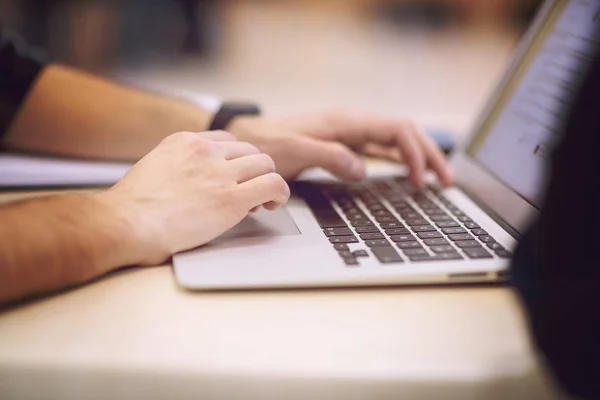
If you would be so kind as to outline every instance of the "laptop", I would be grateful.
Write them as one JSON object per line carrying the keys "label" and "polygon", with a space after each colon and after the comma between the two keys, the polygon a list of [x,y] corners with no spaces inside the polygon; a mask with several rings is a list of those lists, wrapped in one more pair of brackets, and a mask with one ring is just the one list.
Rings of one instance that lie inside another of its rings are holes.
{"label": "laptop", "polygon": [[200,290],[370,286],[424,284],[449,284],[475,282],[497,282],[507,279],[507,268],[520,233],[537,214],[544,188],[544,170],[548,156],[566,118],[575,93],[597,50],[594,27],[600,17],[600,1],[580,0],[553,0],[544,5],[517,50],[515,59],[476,124],[470,137],[453,155],[451,163],[457,174],[457,184],[453,187],[441,189],[430,176],[426,189],[419,191],[409,184],[404,167],[382,163],[369,166],[369,179],[358,183],[341,182],[321,170],[310,171],[291,184],[293,196],[285,206],[273,212],[263,210],[251,215],[225,234],[202,247],[175,255],[173,261],[176,280],[185,288]]}

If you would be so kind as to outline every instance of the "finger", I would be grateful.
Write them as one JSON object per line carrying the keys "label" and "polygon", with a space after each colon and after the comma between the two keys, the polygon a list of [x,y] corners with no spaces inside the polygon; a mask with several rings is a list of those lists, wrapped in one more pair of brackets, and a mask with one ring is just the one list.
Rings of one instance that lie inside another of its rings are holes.
{"label": "finger", "polygon": [[303,138],[297,142],[296,151],[302,157],[312,166],[322,167],[342,179],[353,180],[358,180],[363,179],[366,175],[365,165],[361,158],[357,154],[341,143],[309,138]]}
{"label": "finger", "polygon": [[333,139],[346,144],[353,148],[361,148],[368,143],[375,143],[384,146],[392,146],[397,147],[410,170],[410,178],[412,183],[419,187],[423,185],[426,161],[421,145],[415,136],[415,132],[411,125],[401,120],[392,120],[375,116],[352,113],[342,113],[335,118],[337,128],[330,132],[329,136]]}
{"label": "finger", "polygon": [[268,173],[270,174],[261,175],[238,185],[237,194],[248,210],[264,204],[265,208],[272,210],[277,208],[286,203],[290,196],[290,191],[289,187],[283,178],[278,173]]}
{"label": "finger", "polygon": [[231,160],[245,156],[260,154],[260,150],[253,145],[249,143],[245,142],[238,142],[228,141],[220,144],[219,149],[222,156],[227,160]]}
{"label": "finger", "polygon": [[257,154],[245,156],[231,160],[227,164],[227,168],[230,168],[233,172],[238,183],[242,183],[265,174],[274,173],[276,169],[273,159],[269,156],[263,153]]}
{"label": "finger", "polygon": [[225,142],[237,141],[237,138],[232,134],[228,132],[220,130],[216,130],[214,131],[210,131],[200,132],[196,135],[204,139],[216,141]]}
{"label": "finger", "polygon": [[371,157],[383,159],[398,163],[403,163],[404,161],[400,152],[396,147],[384,146],[374,143],[369,143],[359,149],[359,153]]}
{"label": "finger", "polygon": [[427,165],[435,172],[442,183],[447,186],[451,185],[454,181],[454,174],[447,162],[446,158],[437,145],[417,124],[412,123],[413,128],[416,132],[417,138],[420,142],[425,154]]}
{"label": "finger", "polygon": [[408,166],[410,170],[409,177],[410,181],[418,188],[422,187],[424,183],[424,179],[426,160],[422,149],[420,143],[416,137],[416,133],[410,124],[396,121],[392,123],[391,127],[397,145],[407,166]]}

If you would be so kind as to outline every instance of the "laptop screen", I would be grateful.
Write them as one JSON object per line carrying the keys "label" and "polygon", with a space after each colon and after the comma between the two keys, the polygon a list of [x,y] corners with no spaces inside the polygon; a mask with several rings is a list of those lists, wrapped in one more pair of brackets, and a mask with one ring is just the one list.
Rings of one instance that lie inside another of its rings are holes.
{"label": "laptop screen", "polygon": [[554,3],[547,17],[536,33],[528,49],[505,81],[503,87],[477,133],[465,152],[485,169],[535,207],[539,206],[545,183],[544,169],[553,146],[557,141],[579,87],[600,45],[596,27],[600,27],[600,1],[590,0],[559,0]]}

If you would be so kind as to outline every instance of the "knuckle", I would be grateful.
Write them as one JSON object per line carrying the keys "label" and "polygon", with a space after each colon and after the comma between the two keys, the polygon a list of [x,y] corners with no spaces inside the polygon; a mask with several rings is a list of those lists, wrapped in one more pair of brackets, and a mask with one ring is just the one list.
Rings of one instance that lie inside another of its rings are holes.
{"label": "knuckle", "polygon": [[274,161],[269,155],[262,153],[258,154],[257,157],[259,157],[260,163],[267,169],[271,172],[275,172],[276,168],[275,162]]}
{"label": "knuckle", "polygon": [[226,131],[222,130],[218,130],[216,131],[212,131],[215,133],[222,137],[222,138],[227,140],[230,141],[237,141],[237,138],[232,134]]}
{"label": "knuckle", "polygon": [[193,135],[191,132],[184,131],[180,131],[172,134],[163,139],[163,142],[175,142],[186,141],[191,139]]}
{"label": "knuckle", "polygon": [[279,174],[275,173],[271,173],[267,175],[269,189],[275,194],[281,197],[289,197],[290,193],[289,187],[286,181]]}
{"label": "knuckle", "polygon": [[248,153],[253,154],[260,154],[261,152],[256,146],[248,142],[240,142],[241,144],[245,146]]}
{"label": "knuckle", "polygon": [[216,142],[208,140],[198,137],[196,137],[190,144],[192,151],[197,154],[203,155],[207,155],[213,153],[218,148],[218,144]]}

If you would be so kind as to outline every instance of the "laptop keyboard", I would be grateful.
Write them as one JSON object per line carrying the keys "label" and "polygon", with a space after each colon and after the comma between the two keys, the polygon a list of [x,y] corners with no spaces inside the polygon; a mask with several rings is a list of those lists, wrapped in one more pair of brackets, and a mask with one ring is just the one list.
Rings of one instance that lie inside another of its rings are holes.
{"label": "laptop keyboard", "polygon": [[[329,241],[348,266],[360,266],[360,259],[374,256],[381,264],[470,259],[510,258],[511,254],[466,214],[435,189],[429,188],[419,191],[404,178],[374,179],[360,184],[296,182],[293,189],[304,198]],[[363,249],[351,251],[350,244],[354,247],[362,245]]]}

